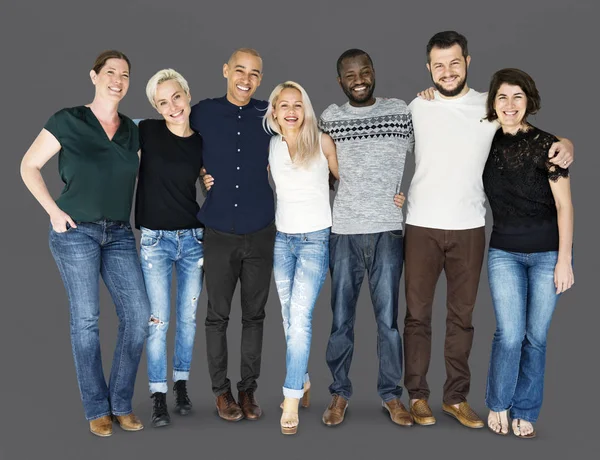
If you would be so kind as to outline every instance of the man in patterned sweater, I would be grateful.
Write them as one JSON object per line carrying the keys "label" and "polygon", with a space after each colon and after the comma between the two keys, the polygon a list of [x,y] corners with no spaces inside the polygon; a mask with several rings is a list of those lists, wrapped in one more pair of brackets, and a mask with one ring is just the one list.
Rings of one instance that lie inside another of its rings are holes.
{"label": "man in patterned sweater", "polygon": [[410,113],[404,101],[397,99],[375,98],[373,94],[375,86],[375,73],[370,56],[362,50],[352,49],[343,53],[337,61],[338,82],[350,101],[340,106],[333,104],[324,111],[320,119],[320,128],[332,137],[336,144],[339,167],[340,181],[333,207],[333,223],[330,244],[330,267],[332,282],[332,300],[333,322],[326,355],[327,362],[334,380],[329,389],[333,399],[323,415],[323,421],[327,426],[339,425],[343,420],[352,391],[349,373],[354,345],[354,323],[359,292],[366,270],[378,329],[377,347],[379,360],[378,393],[393,422],[405,426],[413,425],[413,419],[401,402],[402,354],[401,336],[397,325],[399,286],[403,263],[403,215],[400,207],[403,198],[398,195],[403,174],[406,155],[414,146],[413,128]]}

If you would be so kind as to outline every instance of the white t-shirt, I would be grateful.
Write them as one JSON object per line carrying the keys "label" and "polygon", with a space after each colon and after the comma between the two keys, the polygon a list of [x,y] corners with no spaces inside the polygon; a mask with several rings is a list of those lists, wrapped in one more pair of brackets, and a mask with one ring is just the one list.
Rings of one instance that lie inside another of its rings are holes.
{"label": "white t-shirt", "polygon": [[494,135],[498,127],[497,123],[485,120],[486,110],[485,106],[487,94],[470,89],[464,96],[456,99],[443,99],[436,91],[434,101],[429,101],[419,98],[414,99],[408,107],[411,111],[415,137],[415,173],[408,192],[407,224],[423,227],[450,230],[461,230],[485,226],[485,197],[482,180],[482,175]]}
{"label": "white t-shirt", "polygon": [[322,151],[310,164],[303,166],[294,165],[290,157],[287,144],[280,135],[276,135],[270,140],[269,157],[270,171],[276,187],[277,204],[276,209],[276,227],[278,231],[291,234],[300,233],[306,233],[331,227],[332,223],[329,190],[329,169],[327,160]]}

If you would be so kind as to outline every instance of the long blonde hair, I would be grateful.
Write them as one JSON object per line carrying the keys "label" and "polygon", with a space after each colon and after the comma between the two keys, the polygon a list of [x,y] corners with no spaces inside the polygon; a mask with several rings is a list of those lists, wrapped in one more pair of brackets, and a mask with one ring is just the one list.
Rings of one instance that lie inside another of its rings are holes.
{"label": "long blonde hair", "polygon": [[292,81],[287,81],[276,86],[270,95],[268,108],[263,118],[263,127],[268,132],[273,132],[282,135],[282,132],[278,122],[274,118],[274,112],[280,93],[285,89],[291,88],[299,91],[302,97],[304,109],[304,120],[299,132],[296,142],[296,152],[293,159],[294,164],[305,166],[318,157],[320,150],[320,133],[318,128],[316,116],[312,105],[309,96],[301,85]]}

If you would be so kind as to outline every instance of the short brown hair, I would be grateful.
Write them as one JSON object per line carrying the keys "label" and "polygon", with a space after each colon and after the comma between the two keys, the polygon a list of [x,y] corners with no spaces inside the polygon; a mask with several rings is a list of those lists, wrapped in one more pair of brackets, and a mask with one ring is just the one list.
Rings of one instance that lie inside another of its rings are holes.
{"label": "short brown hair", "polygon": [[541,107],[541,98],[534,81],[529,74],[519,69],[513,68],[506,68],[496,72],[492,77],[488,93],[486,105],[487,114],[485,119],[492,121],[498,118],[494,108],[494,103],[498,90],[502,84],[507,84],[515,86],[519,86],[524,93],[527,99],[527,106],[523,121],[525,121],[528,115],[537,113]]}
{"label": "short brown hair", "polygon": [[97,73],[99,73],[109,59],[121,59],[126,61],[129,69],[131,72],[131,65],[130,61],[127,56],[123,53],[119,51],[115,50],[106,50],[98,55],[94,63],[92,70]]}

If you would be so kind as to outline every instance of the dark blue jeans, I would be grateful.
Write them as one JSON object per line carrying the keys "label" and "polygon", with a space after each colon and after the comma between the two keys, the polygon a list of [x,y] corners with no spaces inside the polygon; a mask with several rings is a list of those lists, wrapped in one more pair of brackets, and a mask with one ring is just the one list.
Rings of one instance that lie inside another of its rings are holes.
{"label": "dark blue jeans", "polygon": [[401,396],[402,390],[400,383],[402,376],[402,343],[397,323],[398,309],[399,287],[403,264],[403,241],[402,230],[397,231],[354,235],[332,234],[330,238],[330,269],[332,281],[332,300],[333,322],[326,354],[326,360],[334,380],[329,389],[331,394],[338,394],[349,400],[352,394],[352,386],[348,375],[350,369],[354,346],[354,328],[356,313],[356,305],[366,270],[368,276],[370,293],[375,315],[378,333],[377,342],[377,352],[379,360],[379,371],[377,387],[380,397],[386,402]]}
{"label": "dark blue jeans", "polygon": [[[131,403],[138,366],[147,334],[150,311],[133,233],[128,223],[104,221],[92,222],[77,222],[77,228],[70,227],[66,232],[59,233],[50,228],[49,244],[65,286],[70,306],[70,324],[72,348],[78,382],[86,418],[92,420],[109,414],[126,415],[132,412]],[[98,323],[99,315],[99,282],[100,274],[114,301],[119,321],[118,337],[108,387],[103,373]]]}

